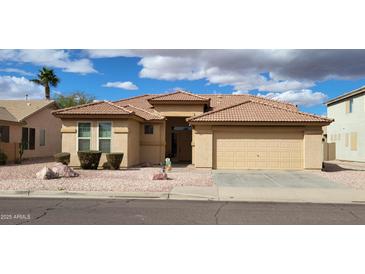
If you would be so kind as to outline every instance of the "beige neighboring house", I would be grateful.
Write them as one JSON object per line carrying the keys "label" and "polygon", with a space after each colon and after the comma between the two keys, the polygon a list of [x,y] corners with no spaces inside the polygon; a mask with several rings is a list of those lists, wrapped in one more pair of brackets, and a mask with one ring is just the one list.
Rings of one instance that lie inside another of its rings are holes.
{"label": "beige neighboring house", "polygon": [[326,102],[327,108],[327,116],[336,120],[331,125],[327,127],[327,142],[335,145],[335,158],[339,160],[356,161],[365,162],[365,87],[362,87],[335,98]]}
{"label": "beige neighboring house", "polygon": [[[143,95],[114,102],[102,101],[52,112],[55,116],[62,119],[62,151],[71,153],[71,165],[79,166],[77,150],[100,150],[105,153],[110,152],[124,152],[122,167],[129,167],[143,163],[159,164],[168,156],[173,162],[190,163],[198,168],[219,169],[321,169],[323,160],[322,127],[332,123],[330,119],[298,111],[297,107],[293,105],[250,95],[218,95],[194,94],[184,91],[177,91],[172,93],[153,95]],[[100,164],[105,161],[105,155],[103,155]]]}
{"label": "beige neighboring house", "polygon": [[8,155],[8,161],[13,161],[19,158],[19,143],[25,142],[25,150],[23,156],[24,159],[28,158],[49,157],[61,151],[61,120],[52,115],[52,111],[59,109],[53,100],[0,100],[0,149]]}

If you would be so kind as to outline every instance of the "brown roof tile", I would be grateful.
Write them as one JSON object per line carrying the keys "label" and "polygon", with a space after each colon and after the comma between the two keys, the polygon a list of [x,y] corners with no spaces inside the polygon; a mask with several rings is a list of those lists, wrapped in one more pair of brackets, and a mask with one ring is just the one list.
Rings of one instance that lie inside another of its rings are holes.
{"label": "brown roof tile", "polygon": [[135,115],[136,115],[148,121],[155,120],[162,120],[166,118],[164,117],[157,112],[148,111],[138,107],[131,105],[127,105],[123,107],[135,113]]}
{"label": "brown roof tile", "polygon": [[309,122],[330,123],[332,120],[318,116],[275,106],[274,105],[261,102],[249,101],[245,102],[215,110],[187,119],[190,122],[302,122],[306,123]]}
{"label": "brown roof tile", "polygon": [[210,98],[209,98],[194,94],[184,91],[178,90],[178,91],[171,93],[160,95],[158,95],[154,97],[149,99],[149,102],[169,102],[173,101],[186,102],[199,102],[206,103],[210,101]]}
{"label": "brown roof tile", "polygon": [[106,101],[97,101],[99,102],[95,102],[68,108],[58,110],[53,112],[56,115],[96,115],[94,114],[101,115],[125,115],[132,114],[133,112],[127,109],[110,102]]}

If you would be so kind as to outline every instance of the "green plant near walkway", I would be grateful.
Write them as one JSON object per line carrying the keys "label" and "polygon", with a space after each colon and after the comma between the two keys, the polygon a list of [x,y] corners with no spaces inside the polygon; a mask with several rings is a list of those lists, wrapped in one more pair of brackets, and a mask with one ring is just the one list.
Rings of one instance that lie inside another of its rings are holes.
{"label": "green plant near walkway", "polygon": [[15,160],[16,165],[17,164],[21,164],[23,159],[23,156],[24,152],[28,145],[27,142],[22,142],[18,144],[19,148],[19,152],[18,150],[19,155],[18,159]]}
{"label": "green plant near walkway", "polygon": [[5,165],[7,161],[8,157],[7,156],[4,152],[0,151],[0,165]]}
{"label": "green plant near walkway", "polygon": [[84,169],[97,169],[99,164],[102,152],[100,151],[79,151],[78,153],[78,157],[80,161],[81,168]]}
{"label": "green plant near walkway", "polygon": [[110,169],[116,170],[120,168],[121,163],[123,159],[124,153],[108,153],[107,155],[106,153],[107,163]]}
{"label": "green plant near walkway", "polygon": [[57,162],[61,163],[65,165],[68,165],[70,162],[70,153],[58,153],[54,155],[55,162]]}

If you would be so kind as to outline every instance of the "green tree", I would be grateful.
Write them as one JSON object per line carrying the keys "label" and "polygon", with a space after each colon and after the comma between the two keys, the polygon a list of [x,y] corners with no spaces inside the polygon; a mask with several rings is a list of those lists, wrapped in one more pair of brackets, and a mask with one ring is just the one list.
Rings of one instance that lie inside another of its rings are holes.
{"label": "green tree", "polygon": [[50,86],[57,87],[58,83],[59,85],[60,80],[54,73],[53,69],[49,69],[45,67],[43,67],[39,72],[36,79],[32,79],[31,81],[39,85],[42,85],[45,89],[45,96],[48,101],[50,98]]}
{"label": "green tree", "polygon": [[64,95],[60,94],[56,96],[55,100],[61,109],[62,108],[72,107],[75,106],[85,104],[93,102],[95,99],[95,97],[89,95],[83,92],[78,91],[68,95]]}

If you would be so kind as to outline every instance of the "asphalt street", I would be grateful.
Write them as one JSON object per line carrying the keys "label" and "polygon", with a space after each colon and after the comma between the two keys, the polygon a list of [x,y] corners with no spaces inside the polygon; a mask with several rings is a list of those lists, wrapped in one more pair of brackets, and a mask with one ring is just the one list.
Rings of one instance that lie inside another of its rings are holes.
{"label": "asphalt street", "polygon": [[289,203],[225,202],[193,201],[163,200],[109,200],[95,199],[91,200],[81,199],[18,198],[0,198],[0,224],[32,224],[47,225],[66,224],[70,225],[87,224],[104,225],[113,224],[136,225],[140,224],[155,225],[190,225],[197,224],[201,225],[224,224],[238,225],[243,224],[344,224],[365,224],[365,205],[351,204],[311,204]]}

